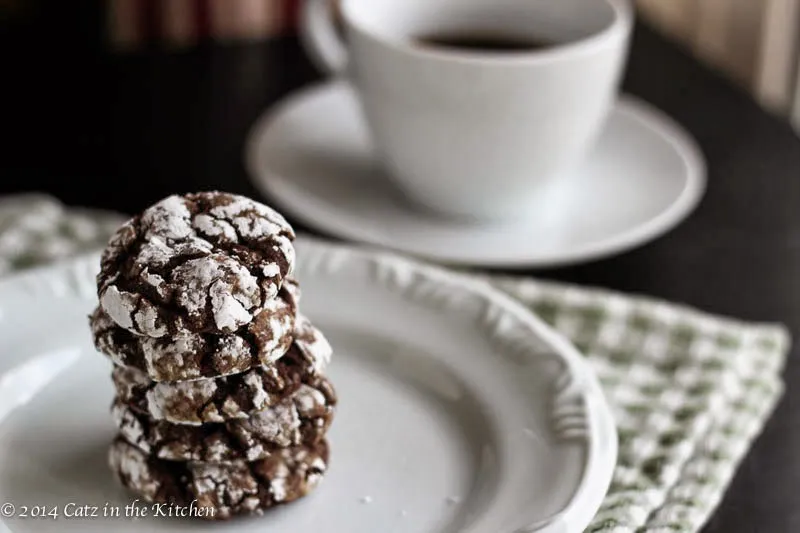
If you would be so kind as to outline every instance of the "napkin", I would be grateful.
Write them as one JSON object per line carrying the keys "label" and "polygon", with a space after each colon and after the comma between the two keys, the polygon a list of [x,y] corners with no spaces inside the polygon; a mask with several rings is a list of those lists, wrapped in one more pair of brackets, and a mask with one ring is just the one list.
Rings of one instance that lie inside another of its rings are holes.
{"label": "napkin", "polygon": [[[609,493],[586,533],[693,533],[700,530],[721,500],[733,474],[778,402],[783,390],[782,372],[791,339],[783,326],[750,323],[714,316],[680,305],[589,288],[506,276],[483,276],[484,280],[520,301],[576,345],[599,376],[616,418],[620,440],[619,458]],[[47,196],[25,195],[0,199],[0,275],[100,248],[123,218],[106,212],[68,209]]]}

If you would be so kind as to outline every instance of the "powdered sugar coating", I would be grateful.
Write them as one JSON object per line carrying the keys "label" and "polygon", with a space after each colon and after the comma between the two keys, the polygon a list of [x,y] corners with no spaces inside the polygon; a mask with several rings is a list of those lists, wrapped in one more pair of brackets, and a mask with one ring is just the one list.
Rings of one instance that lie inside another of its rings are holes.
{"label": "powdered sugar coating", "polygon": [[154,382],[143,372],[135,368],[118,366],[113,369],[112,376],[118,397],[132,408],[157,420],[165,420],[173,423],[198,425],[211,422],[215,423],[248,418],[256,412],[275,405],[296,391],[302,383],[309,383],[321,375],[330,359],[330,352],[319,348],[329,346],[320,332],[308,324],[306,318],[300,320],[307,328],[303,335],[297,335],[288,352],[272,365],[254,367],[246,372],[225,377],[176,382]]}
{"label": "powdered sugar coating", "polygon": [[208,256],[187,261],[173,271],[173,282],[176,286],[174,302],[186,311],[191,320],[202,319],[202,315],[206,313],[209,306],[215,327],[219,331],[232,332],[252,320],[253,315],[250,311],[257,308],[262,301],[257,278],[235,260],[222,254],[214,254]]}
{"label": "powdered sugar coating", "polygon": [[121,446],[116,448],[115,453],[109,453],[109,465],[112,471],[116,473],[123,471],[126,479],[126,485],[137,487],[137,491],[144,495],[149,494],[155,495],[159,493],[162,487],[162,482],[149,466],[148,461],[148,457],[142,452],[135,448],[125,446]]}
{"label": "powdered sugar coating", "polygon": [[305,315],[299,315],[296,325],[294,343],[307,361],[312,365],[315,374],[319,374],[323,372],[330,362],[333,352],[332,348],[325,336],[316,328],[311,323]]}
{"label": "powdered sugar coating", "polygon": [[[174,423],[199,425],[210,422],[223,422],[230,419],[245,418],[252,412],[266,408],[275,403],[288,393],[287,387],[292,387],[281,378],[275,368],[256,368],[243,374],[222,378],[166,383],[152,382],[144,373],[134,368],[115,367],[112,374],[118,397],[131,406],[157,420],[166,420]],[[275,393],[265,392],[267,388],[274,389]]]}
{"label": "powdered sugar coating", "polygon": [[237,233],[233,226],[228,222],[217,219],[209,215],[197,215],[194,220],[195,226],[200,233],[210,237],[218,237],[233,242],[237,240]]}
{"label": "powdered sugar coating", "polygon": [[187,507],[194,501],[197,507],[215,510],[204,517],[214,519],[227,519],[235,515],[258,513],[273,506],[293,501],[307,494],[319,485],[327,469],[329,454],[327,442],[323,441],[312,446],[300,446],[281,449],[266,459],[252,462],[239,461],[223,464],[196,462],[179,462],[159,460],[150,456],[120,438],[113,442],[109,451],[109,464],[121,483],[147,501]]}
{"label": "powdered sugar coating", "polygon": [[250,322],[265,303],[276,296],[286,278],[294,268],[293,230],[281,215],[264,205],[243,197],[219,192],[171,196],[156,204],[122,226],[111,239],[103,255],[98,280],[98,293],[102,307],[116,323],[134,333],[154,337],[184,332],[231,333]]}
{"label": "powdered sugar coating", "polygon": [[104,310],[113,321],[121,327],[129,330],[134,328],[134,324],[135,312],[138,306],[140,299],[134,295],[129,293],[121,293],[115,286],[111,286],[103,294],[101,298],[101,305]]}
{"label": "powdered sugar coating", "polygon": [[289,398],[272,407],[259,412],[245,420],[235,420],[220,424],[205,424],[201,426],[178,425],[156,420],[130,409],[123,402],[116,400],[112,408],[112,414],[121,436],[127,441],[146,453],[162,459],[181,461],[202,461],[219,463],[240,460],[254,461],[268,457],[278,449],[302,444],[311,445],[322,440],[333,418],[336,401],[335,391],[327,379],[321,378],[312,385],[303,385]]}
{"label": "powdered sugar coating", "polygon": [[190,221],[191,214],[186,205],[179,196],[172,196],[165,199],[143,213],[142,217],[142,221],[144,225],[150,228],[151,234],[165,239],[178,240],[185,239],[191,235],[193,231]]}
{"label": "powdered sugar coating", "polygon": [[187,332],[159,337],[138,336],[117,325],[102,308],[97,308],[90,318],[90,324],[96,349],[107,356],[117,365],[133,367],[143,371],[154,381],[181,381],[230,375],[246,371],[258,365],[269,365],[284,355],[291,345],[295,330],[299,292],[294,280],[286,280],[277,298],[268,301],[248,325],[232,334],[224,335],[203,334]]}

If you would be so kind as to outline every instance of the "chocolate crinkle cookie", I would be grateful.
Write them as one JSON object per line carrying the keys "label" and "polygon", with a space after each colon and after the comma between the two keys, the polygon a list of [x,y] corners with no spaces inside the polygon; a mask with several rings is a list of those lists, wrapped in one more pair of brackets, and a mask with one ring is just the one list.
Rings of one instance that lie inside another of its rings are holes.
{"label": "chocolate crinkle cookie", "polygon": [[295,330],[299,292],[295,280],[287,279],[277,297],[267,302],[250,323],[233,333],[221,335],[187,332],[157,338],[137,335],[117,325],[100,306],[90,317],[90,323],[96,349],[106,355],[117,365],[131,367],[143,371],[152,381],[182,381],[210,377],[226,376],[244,372],[256,366],[272,364],[287,352],[292,342]]}
{"label": "chocolate crinkle cookie", "polygon": [[195,509],[193,517],[215,520],[228,519],[235,515],[260,514],[266,509],[295,500],[307,494],[319,485],[327,469],[329,454],[328,444],[325,440],[313,445],[284,448],[265,459],[253,462],[211,463],[166,461],[150,456],[118,437],[109,449],[109,463],[112,470],[124,486],[148,501]]}
{"label": "chocolate crinkle cookie", "polygon": [[224,377],[175,382],[154,382],[142,371],[132,367],[114,366],[112,377],[118,399],[133,409],[156,420],[164,420],[178,424],[192,424],[215,423],[248,418],[257,412],[277,404],[291,395],[304,383],[309,383],[324,371],[332,354],[332,349],[322,334],[301,315],[298,330],[303,334],[297,334],[288,352],[272,365],[254,367],[246,372]]}
{"label": "chocolate crinkle cookie", "polygon": [[229,462],[239,460],[253,461],[265,459],[283,448],[300,445],[314,445],[322,440],[332,420],[337,399],[332,385],[326,378],[321,377],[307,385],[303,385],[291,397],[272,407],[259,412],[245,420],[229,421],[223,424],[206,424],[199,426],[180,425],[155,420],[130,408],[123,402],[116,400],[112,407],[113,417],[122,437],[145,453],[162,459],[180,461]]}
{"label": "chocolate crinkle cookie", "polygon": [[332,357],[333,353],[332,347],[320,330],[313,326],[309,319],[305,315],[299,314],[297,320],[296,327],[294,333],[294,341],[292,347],[297,350],[297,355],[311,368],[314,375],[319,375],[324,372]]}
{"label": "chocolate crinkle cookie", "polygon": [[223,334],[232,333],[251,322],[268,301],[276,297],[285,279],[292,273],[295,259],[293,230],[281,215],[267,206],[241,196],[218,192],[209,192],[168,197],[124,224],[112,237],[101,258],[101,271],[97,278],[100,306],[119,326],[139,335],[157,337],[188,332]]}

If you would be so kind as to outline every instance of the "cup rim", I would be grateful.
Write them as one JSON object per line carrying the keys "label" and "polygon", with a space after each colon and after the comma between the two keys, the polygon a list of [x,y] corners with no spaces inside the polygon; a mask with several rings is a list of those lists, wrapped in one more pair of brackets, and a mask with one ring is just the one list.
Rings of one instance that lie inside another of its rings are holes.
{"label": "cup rim", "polygon": [[342,0],[341,9],[343,20],[348,29],[355,31],[377,43],[401,53],[419,58],[467,64],[478,64],[482,66],[508,66],[524,64],[532,65],[557,61],[595,51],[616,40],[620,36],[624,38],[630,35],[633,26],[634,12],[629,0],[603,0],[613,11],[613,21],[600,31],[580,39],[557,44],[543,49],[512,53],[492,52],[464,52],[450,49],[444,50],[439,48],[414,46],[409,40],[392,38],[381,34],[356,22],[356,18],[349,13],[353,3],[359,0]]}

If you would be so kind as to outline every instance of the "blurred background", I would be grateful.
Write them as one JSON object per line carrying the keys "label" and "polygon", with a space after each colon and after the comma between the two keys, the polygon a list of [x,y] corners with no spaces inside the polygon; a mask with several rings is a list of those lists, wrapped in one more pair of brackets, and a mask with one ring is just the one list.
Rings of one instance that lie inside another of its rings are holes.
{"label": "blurred background", "polygon": [[[321,77],[294,38],[300,0],[0,0],[0,64],[4,65],[0,93],[0,172],[4,193],[31,189],[48,191],[70,204],[106,207],[130,212],[180,188],[225,188],[256,195],[241,166],[242,142],[256,118],[286,94]],[[785,123],[791,121],[800,132],[800,0],[638,0],[638,18],[647,29],[637,33],[626,87],[665,109],[681,108],[670,112],[703,139],[701,123],[724,111],[693,103],[698,71],[688,70],[673,52],[651,53],[650,48],[662,49],[662,37],[679,44],[676,53],[697,58],[719,77]],[[118,196],[111,202],[107,188],[111,182]]]}
{"label": "blurred background", "polygon": [[800,130],[800,3],[796,0],[638,0],[641,13],[647,20],[692,51],[698,58],[719,69],[754,95],[763,106],[775,113],[790,116],[796,127]]}
{"label": "blurred background", "polygon": [[[45,46],[50,42],[66,48],[83,48],[89,52],[108,51],[128,53],[155,48],[176,51],[185,50],[211,41],[236,42],[275,38],[292,32],[297,18],[300,0],[84,0],[77,2],[46,0],[0,0],[0,30],[6,51],[12,55],[19,46]],[[718,69],[752,93],[764,107],[774,113],[787,117],[800,129],[800,0],[637,0],[641,17],[682,44],[698,58]]]}

